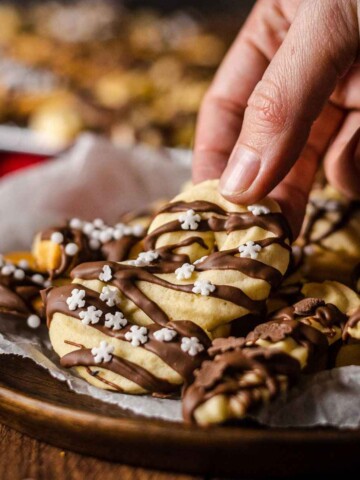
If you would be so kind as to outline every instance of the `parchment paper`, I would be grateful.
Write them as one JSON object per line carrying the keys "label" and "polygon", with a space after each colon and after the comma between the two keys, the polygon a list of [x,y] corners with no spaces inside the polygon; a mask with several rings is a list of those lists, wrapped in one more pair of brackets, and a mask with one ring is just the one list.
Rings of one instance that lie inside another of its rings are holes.
{"label": "parchment paper", "polygon": [[[144,147],[138,147],[130,150],[116,148],[107,141],[87,133],[81,137],[72,149],[48,163],[9,175],[0,182],[0,251],[29,249],[33,235],[40,228],[53,225],[71,216],[77,216],[90,219],[101,217],[110,222],[116,222],[120,214],[126,211],[145,206],[158,198],[171,197],[177,193],[181,185],[190,178],[190,152],[182,152],[165,150],[157,151]],[[360,367],[353,366],[335,369],[303,378],[300,385],[292,390],[287,399],[280,399],[254,416],[261,424],[279,427],[304,427],[332,425],[341,428],[357,428],[360,424]],[[67,383],[70,389],[80,394],[86,394],[110,404],[115,404],[148,417],[155,417],[176,422],[182,421],[180,401],[108,392],[89,385],[72,371],[61,368],[56,355],[51,348],[45,325],[34,331],[30,330],[21,322],[0,317],[0,355],[13,354],[32,359],[57,379]],[[1,361],[7,361],[2,355]]]}

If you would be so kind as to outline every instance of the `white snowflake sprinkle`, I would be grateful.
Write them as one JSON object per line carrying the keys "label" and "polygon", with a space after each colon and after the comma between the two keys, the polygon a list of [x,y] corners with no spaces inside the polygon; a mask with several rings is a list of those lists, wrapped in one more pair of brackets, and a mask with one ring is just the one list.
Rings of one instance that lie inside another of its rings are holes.
{"label": "white snowflake sprinkle", "polygon": [[1,274],[5,276],[9,276],[13,274],[15,272],[16,268],[14,265],[10,264],[5,264],[1,269]]}
{"label": "white snowflake sprinkle", "polygon": [[33,276],[32,274],[31,280],[35,283],[41,285],[44,283],[45,279],[43,276],[44,275],[38,274],[34,274]]}
{"label": "white snowflake sprinkle", "polygon": [[156,340],[162,342],[169,342],[173,340],[177,335],[177,332],[174,330],[166,327],[159,330],[155,331],[153,335]]}
{"label": "white snowflake sprinkle", "polygon": [[188,263],[184,263],[183,265],[175,270],[175,273],[177,280],[182,280],[191,278],[192,275],[195,269],[195,266]]}
{"label": "white snowflake sprinkle", "polygon": [[195,281],[194,286],[192,289],[192,293],[200,294],[204,296],[208,296],[211,293],[215,291],[216,287],[213,283],[208,280],[202,279]]}
{"label": "white snowflake sprinkle", "polygon": [[19,280],[23,280],[25,277],[25,272],[21,269],[16,269],[13,274],[15,279]]}
{"label": "white snowflake sprinkle", "polygon": [[203,262],[204,261],[208,258],[207,254],[206,256],[204,256],[193,262],[193,265],[196,265]]}
{"label": "white snowflake sprinkle", "polygon": [[78,218],[72,218],[69,222],[70,229],[71,228],[81,230],[83,228],[84,222],[82,221]]}
{"label": "white snowflake sprinkle", "polygon": [[43,284],[44,287],[47,288],[51,286],[52,286],[52,282],[50,280],[46,280]]}
{"label": "white snowflake sprinkle", "polygon": [[65,247],[65,253],[70,256],[74,256],[78,253],[79,249],[78,245],[74,243],[68,243]]}
{"label": "white snowflake sprinkle", "polygon": [[105,322],[105,327],[110,328],[115,331],[120,330],[127,325],[128,321],[127,320],[122,312],[116,312],[115,314],[109,313],[108,312],[105,316],[106,321]]}
{"label": "white snowflake sprinkle", "polygon": [[107,305],[111,307],[117,305],[115,304],[120,303],[120,297],[119,292],[116,287],[106,286],[104,286],[100,294],[100,299],[105,302],[106,302]]}
{"label": "white snowflake sprinkle", "polygon": [[81,320],[84,325],[95,324],[99,322],[101,317],[103,313],[101,310],[96,310],[96,306],[89,306],[86,311],[79,312],[79,316]]}
{"label": "white snowflake sprinkle", "polygon": [[202,345],[197,337],[183,337],[181,341],[181,350],[187,353],[191,356],[196,356],[196,355],[204,350],[204,346]]}
{"label": "white snowflake sprinkle", "polygon": [[135,261],[135,265],[138,266],[145,266],[157,259],[159,258],[159,253],[155,251],[151,250],[148,251],[139,253],[138,257]]}
{"label": "white snowflake sprinkle", "polygon": [[73,289],[71,293],[71,296],[66,299],[66,302],[70,311],[71,310],[72,311],[78,309],[76,308],[81,308],[85,306],[85,301],[84,299],[86,294],[85,290]]}
{"label": "white snowflake sprinkle", "polygon": [[238,251],[239,249],[240,257],[244,258],[248,258],[255,259],[258,257],[258,253],[261,251],[262,247],[258,244],[257,245],[254,241],[250,240],[251,241],[248,241],[244,244],[239,246]]}
{"label": "white snowflake sprinkle", "polygon": [[62,244],[64,240],[64,235],[60,232],[53,232],[50,238],[51,242],[58,244]]}
{"label": "white snowflake sprinkle", "polygon": [[125,337],[131,344],[133,347],[137,347],[141,345],[146,343],[148,340],[148,332],[147,328],[142,326],[142,327],[135,325],[133,325],[130,329],[130,331],[126,332]]}
{"label": "white snowflake sprinkle", "polygon": [[104,265],[102,269],[102,271],[99,275],[99,280],[105,282],[107,282],[111,280],[112,278],[112,271],[109,265]]}
{"label": "white snowflake sprinkle", "polygon": [[36,329],[40,326],[41,322],[40,316],[33,314],[27,318],[27,324],[30,328],[35,329]]}
{"label": "white snowflake sprinkle", "polygon": [[91,349],[91,352],[94,358],[95,363],[99,364],[100,363],[104,363],[109,362],[113,359],[112,358],[114,350],[114,346],[110,345],[105,341],[101,341],[99,347],[95,347]]}
{"label": "white snowflake sprinkle", "polygon": [[179,221],[181,224],[181,228],[184,230],[197,230],[198,226],[198,224],[201,220],[201,216],[200,215],[195,213],[194,209],[190,209],[185,212],[179,216]]}
{"label": "white snowflake sprinkle", "polygon": [[21,259],[18,263],[18,267],[25,270],[29,268],[29,262],[27,260],[23,259]]}
{"label": "white snowflake sprinkle", "polygon": [[268,214],[271,212],[269,208],[265,206],[257,204],[255,204],[247,207],[248,211],[252,212],[255,216],[263,215]]}

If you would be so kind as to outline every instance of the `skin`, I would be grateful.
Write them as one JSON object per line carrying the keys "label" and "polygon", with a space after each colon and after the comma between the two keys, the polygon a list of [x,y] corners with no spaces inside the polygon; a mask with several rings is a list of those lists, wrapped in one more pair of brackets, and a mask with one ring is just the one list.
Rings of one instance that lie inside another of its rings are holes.
{"label": "skin", "polygon": [[[248,19],[221,65],[204,99],[199,115],[196,134],[193,167],[193,179],[195,183],[212,178],[221,178],[220,191],[231,202],[250,204],[255,203],[268,194],[279,202],[293,229],[295,236],[299,233],[307,200],[319,163],[322,159],[327,180],[348,197],[354,199],[360,199],[360,83],[359,50],[360,35],[359,22],[360,0],[258,0]],[[351,142],[351,148],[344,148]]]}

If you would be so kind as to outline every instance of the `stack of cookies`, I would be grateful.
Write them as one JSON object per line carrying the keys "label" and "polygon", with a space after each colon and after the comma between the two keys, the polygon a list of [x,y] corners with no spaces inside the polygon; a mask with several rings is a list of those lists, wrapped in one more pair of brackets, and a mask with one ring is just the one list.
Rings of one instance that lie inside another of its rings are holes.
{"label": "stack of cookies", "polygon": [[[313,191],[303,233],[294,246],[289,227],[276,202],[268,198],[255,205],[241,206],[230,203],[219,194],[217,181],[208,181],[188,188],[156,212],[140,212],[113,226],[105,225],[100,219],[90,222],[72,218],[65,226],[50,229],[36,235],[32,256],[34,264],[44,279],[41,295],[51,343],[63,367],[72,368],[88,382],[97,387],[130,394],[150,394],[163,397],[182,397],[185,421],[206,425],[240,419],[288,391],[299,379],[302,373],[319,371],[333,365],[355,363],[360,359],[358,344],[360,337],[360,300],[354,266],[360,261],[360,252],[357,248],[357,233],[360,226],[356,204],[348,202],[330,188]],[[343,268],[321,268],[324,257],[335,260]],[[10,291],[15,290],[10,281],[6,288]],[[13,277],[19,268],[14,263]],[[6,300],[1,308],[6,311]]]}

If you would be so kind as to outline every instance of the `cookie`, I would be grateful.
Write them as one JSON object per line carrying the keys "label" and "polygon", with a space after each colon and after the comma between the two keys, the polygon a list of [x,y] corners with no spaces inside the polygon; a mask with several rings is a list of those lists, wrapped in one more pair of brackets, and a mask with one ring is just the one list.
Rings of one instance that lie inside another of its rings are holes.
{"label": "cookie", "polygon": [[89,383],[102,388],[135,394],[152,393],[159,395],[167,395],[179,392],[180,387],[184,381],[191,381],[194,369],[200,366],[206,355],[206,350],[210,343],[208,336],[195,323],[188,321],[168,322],[166,326],[152,324],[146,327],[138,326],[129,322],[115,302],[114,291],[103,291],[102,295],[82,285],[71,284],[66,286],[50,289],[44,292],[50,339],[54,349],[61,358],[60,362],[63,367],[75,367],[78,371]]}
{"label": "cookie", "polygon": [[199,371],[195,372],[195,381],[185,391],[183,401],[184,420],[204,425],[223,422],[233,419],[239,419],[289,390],[299,379],[301,372],[314,372],[325,368],[330,346],[340,341],[342,333],[348,319],[349,312],[360,306],[360,297],[346,286],[333,282],[326,282],[322,284],[309,284],[302,290],[305,295],[314,292],[315,297],[306,297],[292,306],[284,308],[275,314],[265,323],[259,325],[244,338],[230,338],[215,339],[208,352],[212,359],[203,363]]}
{"label": "cookie", "polygon": [[112,227],[106,224],[103,220],[99,219],[89,222],[74,218],[63,226],[53,227],[39,233],[35,238],[33,246],[33,255],[40,270],[48,272],[51,278],[56,278],[68,275],[71,269],[83,262],[105,259],[119,261],[128,257],[132,248],[142,237],[145,231],[144,227],[139,223],[131,222],[131,224],[118,223]]}
{"label": "cookie", "polygon": [[[187,381],[190,374],[178,370],[187,363],[191,374],[198,361],[204,358],[209,337],[228,333],[230,322],[243,320],[245,330],[249,331],[248,315],[262,315],[270,289],[280,283],[289,261],[289,229],[276,204],[269,200],[248,208],[233,205],[222,198],[217,190],[217,182],[211,181],[187,189],[162,209],[153,221],[142,243],[145,249],[134,259],[117,263],[109,261],[84,263],[75,267],[71,273],[73,285],[54,289],[46,293],[46,309],[51,341],[64,366],[75,366],[87,380],[103,388],[110,388],[106,382],[112,382],[113,388],[132,393],[154,392],[164,394]],[[112,370],[106,361],[102,363],[101,377],[106,381],[97,381],[88,369],[95,358],[88,353],[100,345],[115,352],[116,362],[128,361],[144,368],[153,376],[171,383],[173,387],[139,383],[139,375],[137,371],[124,377],[123,369]],[[149,341],[158,336],[163,337],[161,354]],[[166,356],[168,351],[175,348],[182,355],[178,358]],[[118,331],[115,339],[112,325],[116,318]],[[133,334],[138,339],[134,349],[132,343]],[[87,351],[86,360],[82,352]]]}
{"label": "cookie", "polygon": [[0,256],[0,313],[26,320],[28,325],[32,328],[37,328],[40,324],[44,316],[43,306],[40,295],[40,291],[49,286],[49,278],[34,268],[34,260],[28,252],[14,252],[4,256]]}
{"label": "cookie", "polygon": [[313,281],[336,280],[357,290],[357,283],[360,276],[360,201],[350,201],[329,185],[322,187],[316,186],[310,196],[303,228],[300,236],[293,247],[294,257],[294,269],[299,269],[308,280]]}
{"label": "cookie", "polygon": [[[266,300],[272,287],[278,286],[288,265],[289,257],[289,233],[287,225],[277,205],[270,200],[265,200],[262,205],[254,206],[256,213],[252,211],[253,206],[246,208],[229,203],[217,192],[217,181],[209,181],[187,189],[161,210],[153,221],[143,242],[144,249],[135,260],[120,264],[107,264],[114,274],[110,284],[119,290],[119,296],[124,313],[131,316],[135,323],[146,326],[151,323],[165,324],[170,320],[190,319],[215,336],[219,328],[228,328],[230,323],[252,314],[260,315],[264,312]],[[91,264],[83,264],[73,270],[72,275],[76,282],[100,292],[104,286],[97,280],[105,264],[100,262]]]}

